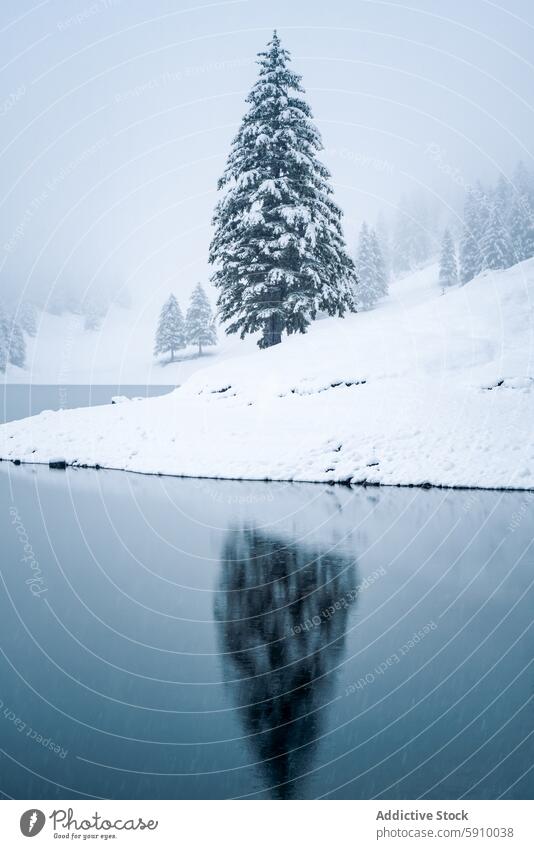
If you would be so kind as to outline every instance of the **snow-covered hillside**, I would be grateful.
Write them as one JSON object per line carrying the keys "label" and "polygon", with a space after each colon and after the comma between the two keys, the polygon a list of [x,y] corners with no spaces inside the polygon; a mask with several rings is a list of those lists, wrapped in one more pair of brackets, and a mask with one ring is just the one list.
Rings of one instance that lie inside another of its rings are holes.
{"label": "snow-covered hillside", "polygon": [[468,284],[440,294],[435,266],[392,284],[390,296],[374,310],[345,318],[316,321],[306,336],[293,336],[274,348],[228,359],[196,372],[177,391],[163,397],[106,407],[49,413],[0,427],[0,457],[43,463],[59,455],[71,463],[92,464],[139,471],[204,476],[307,480],[534,488],[534,339],[534,259],[504,271],[485,273]]}

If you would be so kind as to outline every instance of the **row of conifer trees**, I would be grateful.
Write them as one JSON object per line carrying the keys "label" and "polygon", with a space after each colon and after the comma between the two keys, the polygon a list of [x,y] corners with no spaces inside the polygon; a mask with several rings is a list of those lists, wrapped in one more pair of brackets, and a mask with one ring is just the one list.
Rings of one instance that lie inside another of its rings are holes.
{"label": "row of conifer trees", "polygon": [[171,294],[162,306],[156,331],[154,356],[169,355],[170,362],[174,361],[176,352],[185,348],[188,344],[198,346],[198,354],[202,355],[203,347],[215,345],[217,341],[216,326],[209,300],[202,286],[199,282],[193,291],[185,319],[175,295]]}
{"label": "row of conifer trees", "polygon": [[465,200],[462,231],[457,250],[450,229],[445,230],[441,247],[439,276],[440,284],[443,288],[460,283],[466,283],[485,270],[502,270],[534,256],[534,178],[523,163],[519,163],[510,182],[500,176],[495,186],[484,187],[480,182],[468,189]]}

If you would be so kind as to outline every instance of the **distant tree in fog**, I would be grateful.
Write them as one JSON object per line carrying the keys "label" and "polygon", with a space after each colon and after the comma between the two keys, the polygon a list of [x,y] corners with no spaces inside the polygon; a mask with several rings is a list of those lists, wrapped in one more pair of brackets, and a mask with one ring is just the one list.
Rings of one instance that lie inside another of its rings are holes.
{"label": "distant tree in fog", "polygon": [[359,281],[355,297],[359,309],[370,309],[376,302],[380,298],[387,294],[387,277],[383,258],[375,231],[368,227],[367,223],[363,222],[360,232],[356,262],[356,268]]}
{"label": "distant tree in fog", "polygon": [[9,361],[10,363],[21,368],[24,368],[26,360],[26,347],[23,333],[19,324],[13,320],[10,322],[8,343]]}
{"label": "distant tree in fog", "polygon": [[22,329],[30,336],[35,337],[37,330],[37,316],[38,314],[37,309],[33,303],[29,301],[24,301],[17,310],[17,319]]}
{"label": "distant tree in fog", "polygon": [[1,305],[0,306],[0,372],[3,373],[5,372],[8,360],[8,335],[7,333],[8,325],[5,314]]}
{"label": "distant tree in fog", "polygon": [[106,308],[100,299],[93,297],[89,297],[82,303],[82,312],[84,316],[84,330],[97,330],[101,328],[102,320],[106,314]]}
{"label": "distant tree in fog", "polygon": [[466,283],[478,274],[481,268],[481,256],[479,246],[481,239],[480,220],[478,212],[478,196],[471,187],[466,194],[464,205],[464,210],[463,231],[460,246],[460,278],[462,283]]}
{"label": "distant tree in fog", "polygon": [[174,355],[177,350],[185,348],[186,344],[185,326],[183,316],[177,300],[172,293],[167,300],[162,306],[156,332],[154,354],[155,356],[170,353],[170,362],[174,362]]}
{"label": "distant tree in fog", "polygon": [[458,284],[458,271],[454,243],[449,229],[446,229],[444,232],[440,258],[439,275],[439,283],[442,288],[446,288]]}
{"label": "distant tree in fog", "polygon": [[0,371],[4,373],[8,362],[21,368],[25,367],[26,353],[26,347],[23,333],[19,324],[11,318],[10,320],[1,306],[0,309]]}
{"label": "distant tree in fog", "polygon": [[493,201],[489,206],[483,234],[480,243],[480,251],[482,256],[481,265],[482,269],[498,270],[508,267],[509,261],[508,240],[506,226],[501,220],[497,206]]}

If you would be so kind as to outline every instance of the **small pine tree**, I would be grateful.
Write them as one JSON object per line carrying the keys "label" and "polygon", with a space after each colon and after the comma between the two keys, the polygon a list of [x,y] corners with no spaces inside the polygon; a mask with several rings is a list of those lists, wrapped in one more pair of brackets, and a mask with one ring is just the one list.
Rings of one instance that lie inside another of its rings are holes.
{"label": "small pine tree", "polygon": [[454,244],[449,228],[444,231],[441,251],[439,271],[439,280],[440,286],[444,289],[457,284],[458,282],[458,271]]}
{"label": "small pine tree", "polygon": [[202,353],[202,346],[211,346],[217,343],[216,329],[211,307],[210,303],[200,283],[199,282],[193,291],[186,317],[186,337],[188,343],[198,345],[198,351],[199,357]]}
{"label": "small pine tree", "polygon": [[160,315],[156,332],[154,354],[156,356],[170,352],[170,362],[174,362],[174,357],[175,351],[186,347],[186,338],[184,320],[180,307],[177,300],[172,293],[161,308]]}
{"label": "small pine tree", "polygon": [[209,260],[217,268],[211,280],[219,290],[218,305],[221,319],[228,322],[225,332],[245,334],[261,331],[260,348],[281,343],[282,333],[304,333],[319,311],[341,316],[354,307],[353,291],[356,284],[354,265],[347,253],[341,226],[341,210],[334,204],[329,172],[316,156],[322,147],[321,136],[313,123],[311,109],[302,97],[301,78],[289,68],[290,53],[282,47],[276,30],[265,51],[259,54],[259,77],[246,99],[249,106],[233,143],[225,171],[217,187],[225,191],[217,205],[214,218],[215,231],[210,250]]}

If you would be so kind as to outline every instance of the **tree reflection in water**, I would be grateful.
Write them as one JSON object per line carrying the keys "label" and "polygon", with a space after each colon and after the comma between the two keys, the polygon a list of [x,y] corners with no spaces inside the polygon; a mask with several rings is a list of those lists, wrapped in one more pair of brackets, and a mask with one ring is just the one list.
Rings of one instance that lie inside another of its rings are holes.
{"label": "tree reflection in water", "polygon": [[226,539],[222,556],[221,580],[215,610],[226,677],[256,759],[260,762],[271,794],[279,798],[298,797],[297,780],[311,769],[318,738],[321,734],[327,705],[335,698],[335,670],[344,649],[348,612],[357,597],[357,570],[354,557],[275,538],[253,527],[231,529]]}

